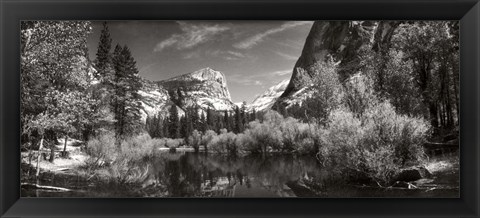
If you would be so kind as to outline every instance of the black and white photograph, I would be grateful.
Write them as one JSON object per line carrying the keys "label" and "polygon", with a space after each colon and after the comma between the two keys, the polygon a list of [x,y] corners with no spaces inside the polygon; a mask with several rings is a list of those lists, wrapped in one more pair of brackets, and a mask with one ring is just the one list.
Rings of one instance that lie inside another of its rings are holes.
{"label": "black and white photograph", "polygon": [[20,23],[20,177],[21,197],[106,198],[279,198],[287,197],[312,198],[460,198],[459,122],[460,118],[460,64],[459,22],[444,20],[424,21],[406,20],[283,21],[277,20],[77,20],[25,20]]}

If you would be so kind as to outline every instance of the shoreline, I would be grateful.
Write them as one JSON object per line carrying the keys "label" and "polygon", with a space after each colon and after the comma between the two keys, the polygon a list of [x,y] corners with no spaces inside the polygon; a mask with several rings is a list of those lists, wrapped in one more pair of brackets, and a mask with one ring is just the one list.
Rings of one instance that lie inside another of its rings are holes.
{"label": "shoreline", "polygon": [[[81,192],[90,190],[94,190],[106,185],[111,185],[115,182],[105,174],[101,174],[101,169],[93,173],[89,174],[82,167],[88,158],[87,153],[82,152],[75,153],[68,159],[58,158],[52,163],[44,160],[40,161],[40,186],[35,187],[31,185],[35,180],[30,176],[22,174],[22,197],[24,194],[24,189],[63,192],[74,192],[72,195],[77,192]],[[436,192],[449,189],[455,182],[455,175],[458,176],[459,172],[459,166],[458,159],[455,158],[456,154],[454,153],[446,157],[437,157],[429,158],[428,162],[424,164],[425,168],[431,172],[432,177],[428,179],[421,179],[417,181],[408,182],[406,187],[378,187],[365,185],[361,186],[350,184],[350,186],[355,186],[360,189],[398,190],[413,190],[429,192],[433,191]],[[151,189],[151,187],[137,183],[129,184],[115,184],[121,188],[121,186],[129,186],[136,187],[137,190],[133,191],[127,195],[135,196],[144,189]],[[185,147],[181,147],[176,149],[175,153],[182,155],[182,153],[193,153],[193,148]],[[171,152],[169,148],[158,149],[161,153]],[[27,163],[22,161],[22,168],[29,167]],[[35,164],[32,163],[31,169],[35,169]],[[59,183],[58,180],[63,180],[63,183]],[[22,157],[26,154],[22,152]],[[206,154],[212,155],[210,152]],[[452,189],[459,188],[458,186]],[[49,188],[54,190],[48,190]]]}

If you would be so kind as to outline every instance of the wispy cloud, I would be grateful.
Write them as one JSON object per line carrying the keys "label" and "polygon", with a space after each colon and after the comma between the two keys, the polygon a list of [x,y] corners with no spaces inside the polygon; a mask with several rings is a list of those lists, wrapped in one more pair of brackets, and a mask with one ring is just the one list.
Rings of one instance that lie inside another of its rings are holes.
{"label": "wispy cloud", "polygon": [[200,58],[201,54],[200,55],[200,50],[193,50],[195,51],[188,52],[183,55],[183,59],[189,59]]}
{"label": "wispy cloud", "polygon": [[251,85],[262,86],[266,84],[272,84],[279,80],[280,79],[285,79],[285,78],[292,73],[292,69],[288,69],[284,70],[281,70],[270,72],[251,75],[236,74],[230,75],[228,79],[232,82],[235,83],[243,85]]}
{"label": "wispy cloud", "polygon": [[283,70],[271,72],[269,75],[276,76],[283,76],[289,74],[293,73],[292,72],[292,69],[286,69],[288,70]]}
{"label": "wispy cloud", "polygon": [[219,50],[207,50],[203,51],[199,50],[195,50],[190,52],[189,52],[184,55],[183,56],[184,59],[189,59],[198,58],[202,55],[207,55],[213,57],[221,58],[227,60],[237,60],[246,58],[250,58],[248,56],[240,52],[228,50],[227,51]]}
{"label": "wispy cloud", "polygon": [[159,63],[153,62],[155,63],[151,63],[143,66],[139,69],[139,72],[144,72],[158,64]]}
{"label": "wispy cloud", "polygon": [[298,41],[293,40],[289,39],[287,39],[283,41],[277,41],[276,43],[282,46],[289,47],[295,49],[300,49],[304,46]]}
{"label": "wispy cloud", "polygon": [[287,22],[276,28],[272,28],[247,38],[235,44],[232,46],[238,49],[246,49],[250,48],[263,41],[265,37],[267,37],[273,34],[275,34],[295,27],[313,23],[310,21],[290,21],[292,22]]}
{"label": "wispy cloud", "polygon": [[217,57],[221,57],[226,60],[237,60],[242,59],[248,57],[244,54],[239,52],[233,51],[218,51],[216,55]]}
{"label": "wispy cloud", "polygon": [[191,48],[203,43],[208,42],[221,33],[230,29],[229,27],[217,24],[213,25],[203,24],[194,25],[196,24],[190,24],[186,22],[177,22],[180,26],[182,33],[178,34],[174,34],[168,38],[156,44],[154,48],[154,52],[159,52],[165,49],[170,47],[174,47],[179,50]]}
{"label": "wispy cloud", "polygon": [[287,60],[297,60],[299,57],[292,55],[287,54],[282,52],[275,52],[276,54],[282,57]]}

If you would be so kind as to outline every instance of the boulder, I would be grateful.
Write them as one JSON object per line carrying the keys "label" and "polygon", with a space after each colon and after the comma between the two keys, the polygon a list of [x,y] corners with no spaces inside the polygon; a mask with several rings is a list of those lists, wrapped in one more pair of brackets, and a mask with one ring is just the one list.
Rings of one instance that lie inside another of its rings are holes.
{"label": "boulder", "polygon": [[431,177],[432,175],[426,168],[422,167],[412,167],[410,168],[404,169],[399,172],[394,178],[394,181],[398,181],[409,182]]}

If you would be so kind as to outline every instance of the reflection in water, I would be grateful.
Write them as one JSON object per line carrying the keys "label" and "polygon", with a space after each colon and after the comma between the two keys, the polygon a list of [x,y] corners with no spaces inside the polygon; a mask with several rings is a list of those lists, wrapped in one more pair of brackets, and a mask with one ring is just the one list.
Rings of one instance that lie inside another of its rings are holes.
{"label": "reflection in water", "polygon": [[164,195],[178,197],[198,197],[202,196],[215,197],[271,197],[284,196],[282,197],[296,196],[295,191],[306,191],[301,189],[302,181],[312,181],[316,178],[322,178],[321,171],[314,158],[309,157],[277,156],[263,158],[255,156],[239,157],[213,156],[201,154],[197,155],[192,153],[187,153],[183,155],[163,153],[160,157],[155,159],[152,163],[150,175],[155,175],[144,182],[146,186],[164,189]]}
{"label": "reflection in water", "polygon": [[59,179],[44,181],[42,185],[59,185],[81,191],[67,192],[50,192],[35,190],[22,190],[22,196],[47,197],[51,196],[62,197],[458,197],[459,186],[458,175],[441,175],[437,183],[448,181],[442,188],[427,189],[396,189],[347,185],[338,182],[343,180],[333,176],[338,174],[321,167],[314,157],[306,156],[280,155],[273,155],[268,157],[254,156],[239,157],[217,156],[208,154],[180,153],[163,153],[157,153],[155,158],[138,163],[138,169],[144,169],[137,173],[142,179],[140,184],[121,185],[114,183],[96,182],[92,184],[63,180],[71,184],[59,183]]}

